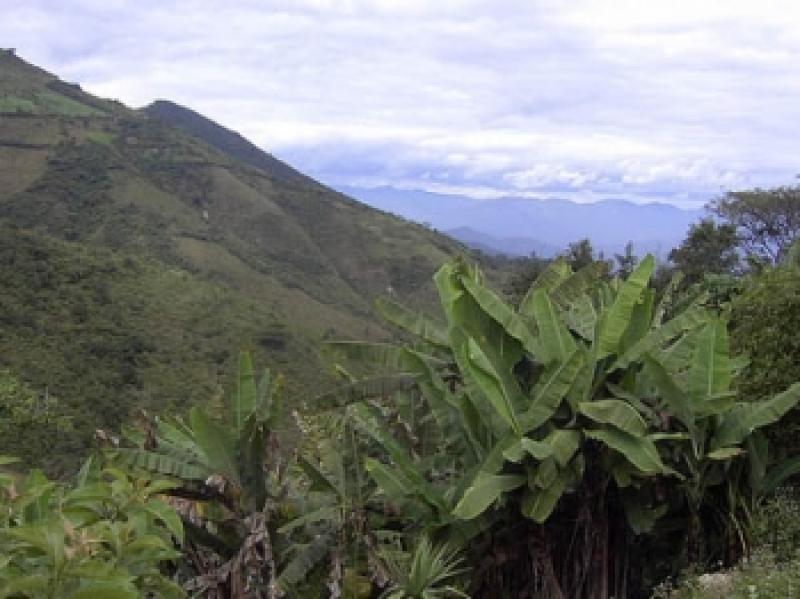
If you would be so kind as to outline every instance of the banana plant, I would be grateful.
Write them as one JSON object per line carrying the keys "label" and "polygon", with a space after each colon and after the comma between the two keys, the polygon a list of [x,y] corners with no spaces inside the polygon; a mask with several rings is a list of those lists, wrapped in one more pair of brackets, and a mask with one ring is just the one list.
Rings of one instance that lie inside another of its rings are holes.
{"label": "banana plant", "polygon": [[106,455],[115,464],[171,477],[179,483],[170,493],[175,505],[179,506],[192,550],[188,552],[196,577],[187,583],[187,590],[203,592],[206,596],[259,597],[277,597],[282,594],[277,582],[280,557],[275,541],[279,510],[288,491],[283,460],[275,431],[281,415],[277,393],[282,382],[265,369],[257,382],[250,355],[242,351],[239,360],[236,391],[230,403],[227,418],[214,419],[198,406],[190,411],[188,424],[176,419],[144,419],[139,430],[127,430],[127,437],[133,446],[108,449]]}
{"label": "banana plant", "polygon": [[[415,340],[399,345],[335,344],[335,349],[349,356],[369,356],[381,370],[415,377],[424,416],[412,422],[405,416],[416,412],[384,400],[361,402],[356,409],[361,429],[383,449],[383,455],[366,459],[365,467],[391,503],[401,503],[413,519],[453,539],[499,538],[504,528],[520,526],[528,533],[503,552],[537,564],[538,581],[521,581],[513,591],[590,596],[624,593],[627,577],[613,574],[626,562],[624,539],[650,532],[660,518],[675,507],[664,493],[678,485],[697,509],[712,481],[706,474],[736,462],[751,431],[776,419],[799,400],[797,386],[764,405],[736,404],[729,389],[736,364],[729,359],[724,322],[695,302],[677,313],[648,286],[655,260],[647,256],[626,280],[605,281],[597,264],[573,273],[563,261],[552,262],[515,309],[485,286],[480,271],[459,260],[444,265],[434,277],[446,320],[442,325],[392,305],[388,319]],[[426,451],[416,442],[419,423],[438,428],[438,443]],[[582,536],[592,539],[576,550],[572,540],[562,548],[559,543]],[[616,530],[617,514],[623,515],[628,529]],[[365,400],[367,393],[350,397]]]}
{"label": "banana plant", "polygon": [[[371,529],[367,505],[375,490],[375,485],[359,468],[362,445],[353,428],[351,420],[346,412],[327,417],[320,423],[315,422],[313,416],[299,426],[306,442],[298,455],[297,468],[305,483],[298,494],[298,516],[281,527],[279,533],[293,537],[291,562],[279,575],[279,585],[291,596],[303,596],[309,591],[301,586],[308,574],[307,563],[325,564],[327,569],[326,585],[331,597],[368,597],[372,588],[371,577],[380,588],[387,583],[385,568],[378,558],[378,542],[375,534]],[[310,427],[319,427],[315,432]]]}
{"label": "banana plant", "polygon": [[[180,556],[174,545],[183,543],[183,530],[179,517],[159,496],[173,487],[173,483],[163,480],[135,477],[111,468],[99,471],[89,461],[73,487],[68,487],[48,480],[37,470],[22,478],[3,474],[0,481],[0,597],[61,598],[117,597],[122,598],[155,595],[161,597],[184,597],[181,587],[164,574],[164,568]],[[0,464],[10,460],[0,459]]]}

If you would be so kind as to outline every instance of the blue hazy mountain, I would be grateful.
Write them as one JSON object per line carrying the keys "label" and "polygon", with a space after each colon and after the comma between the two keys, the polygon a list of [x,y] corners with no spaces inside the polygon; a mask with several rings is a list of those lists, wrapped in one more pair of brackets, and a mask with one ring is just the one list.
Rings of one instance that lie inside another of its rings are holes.
{"label": "blue hazy mountain", "polygon": [[665,203],[636,204],[621,200],[608,200],[582,204],[560,199],[537,200],[511,197],[498,199],[478,200],[467,197],[385,187],[373,188],[341,187],[341,191],[371,206],[444,231],[468,245],[484,250],[513,255],[526,255],[534,252],[542,256],[551,256],[578,239],[589,238],[597,250],[609,253],[621,251],[627,242],[632,241],[637,254],[651,252],[663,257],[684,239],[690,225],[703,217],[703,210],[684,210]]}

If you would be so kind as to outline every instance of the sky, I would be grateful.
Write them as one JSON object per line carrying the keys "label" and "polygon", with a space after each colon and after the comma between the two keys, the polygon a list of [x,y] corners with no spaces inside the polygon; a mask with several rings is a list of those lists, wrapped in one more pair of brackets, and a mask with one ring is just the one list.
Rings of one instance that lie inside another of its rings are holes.
{"label": "sky", "polygon": [[138,108],[160,97],[184,104],[235,130],[305,172],[333,186],[375,187],[385,185],[490,198],[507,195],[535,198],[556,197],[586,202],[606,198],[667,202],[693,208],[727,190],[795,184],[800,163],[800,3],[793,1],[639,0],[496,0],[485,2],[466,0],[230,0],[224,3],[199,0],[0,0],[0,47],[15,47],[22,57],[92,92]]}

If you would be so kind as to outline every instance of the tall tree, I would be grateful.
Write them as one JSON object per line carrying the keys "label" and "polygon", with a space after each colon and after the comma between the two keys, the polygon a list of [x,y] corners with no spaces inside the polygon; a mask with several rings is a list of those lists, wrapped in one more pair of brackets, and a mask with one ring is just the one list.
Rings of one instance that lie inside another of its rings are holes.
{"label": "tall tree", "polygon": [[638,262],[638,257],[633,252],[633,244],[630,240],[625,246],[623,254],[615,254],[614,258],[616,262],[616,275],[622,278],[627,278],[634,270]]}
{"label": "tall tree", "polygon": [[741,247],[748,255],[761,261],[772,264],[777,263],[800,235],[800,186],[790,187],[786,186],[770,189],[756,189],[747,191],[729,192],[724,196],[712,201],[708,206],[709,210],[735,227]]}
{"label": "tall tree", "polygon": [[685,280],[687,284],[695,283],[703,280],[706,274],[732,274],[739,262],[739,256],[737,252],[737,244],[738,240],[736,228],[733,224],[718,224],[709,218],[692,225],[686,238],[679,247],[672,250],[669,254],[669,258],[685,276]]}
{"label": "tall tree", "polygon": [[578,270],[594,262],[594,249],[589,238],[585,238],[569,244],[564,256],[573,270]]}

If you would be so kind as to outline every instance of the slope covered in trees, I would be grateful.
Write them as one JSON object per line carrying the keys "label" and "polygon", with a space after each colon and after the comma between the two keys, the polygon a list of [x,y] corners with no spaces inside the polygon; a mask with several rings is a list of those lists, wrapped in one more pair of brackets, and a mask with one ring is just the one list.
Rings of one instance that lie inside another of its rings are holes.
{"label": "slope covered in trees", "polygon": [[[233,354],[244,346],[288,374],[296,391],[316,391],[327,379],[318,340],[333,335],[380,337],[387,333],[373,316],[371,298],[385,293],[421,307],[434,301],[429,277],[444,259],[463,248],[448,238],[359,204],[299,174],[231,132],[203,139],[148,115],[90,95],[4,51],[0,59],[0,271],[4,282],[0,305],[0,365],[43,394],[50,393],[74,421],[76,432],[64,438],[85,447],[94,428],[119,424],[134,406],[167,408],[187,405],[228,383],[223,374]],[[195,114],[173,107],[177,111],[217,133],[224,130]]]}

